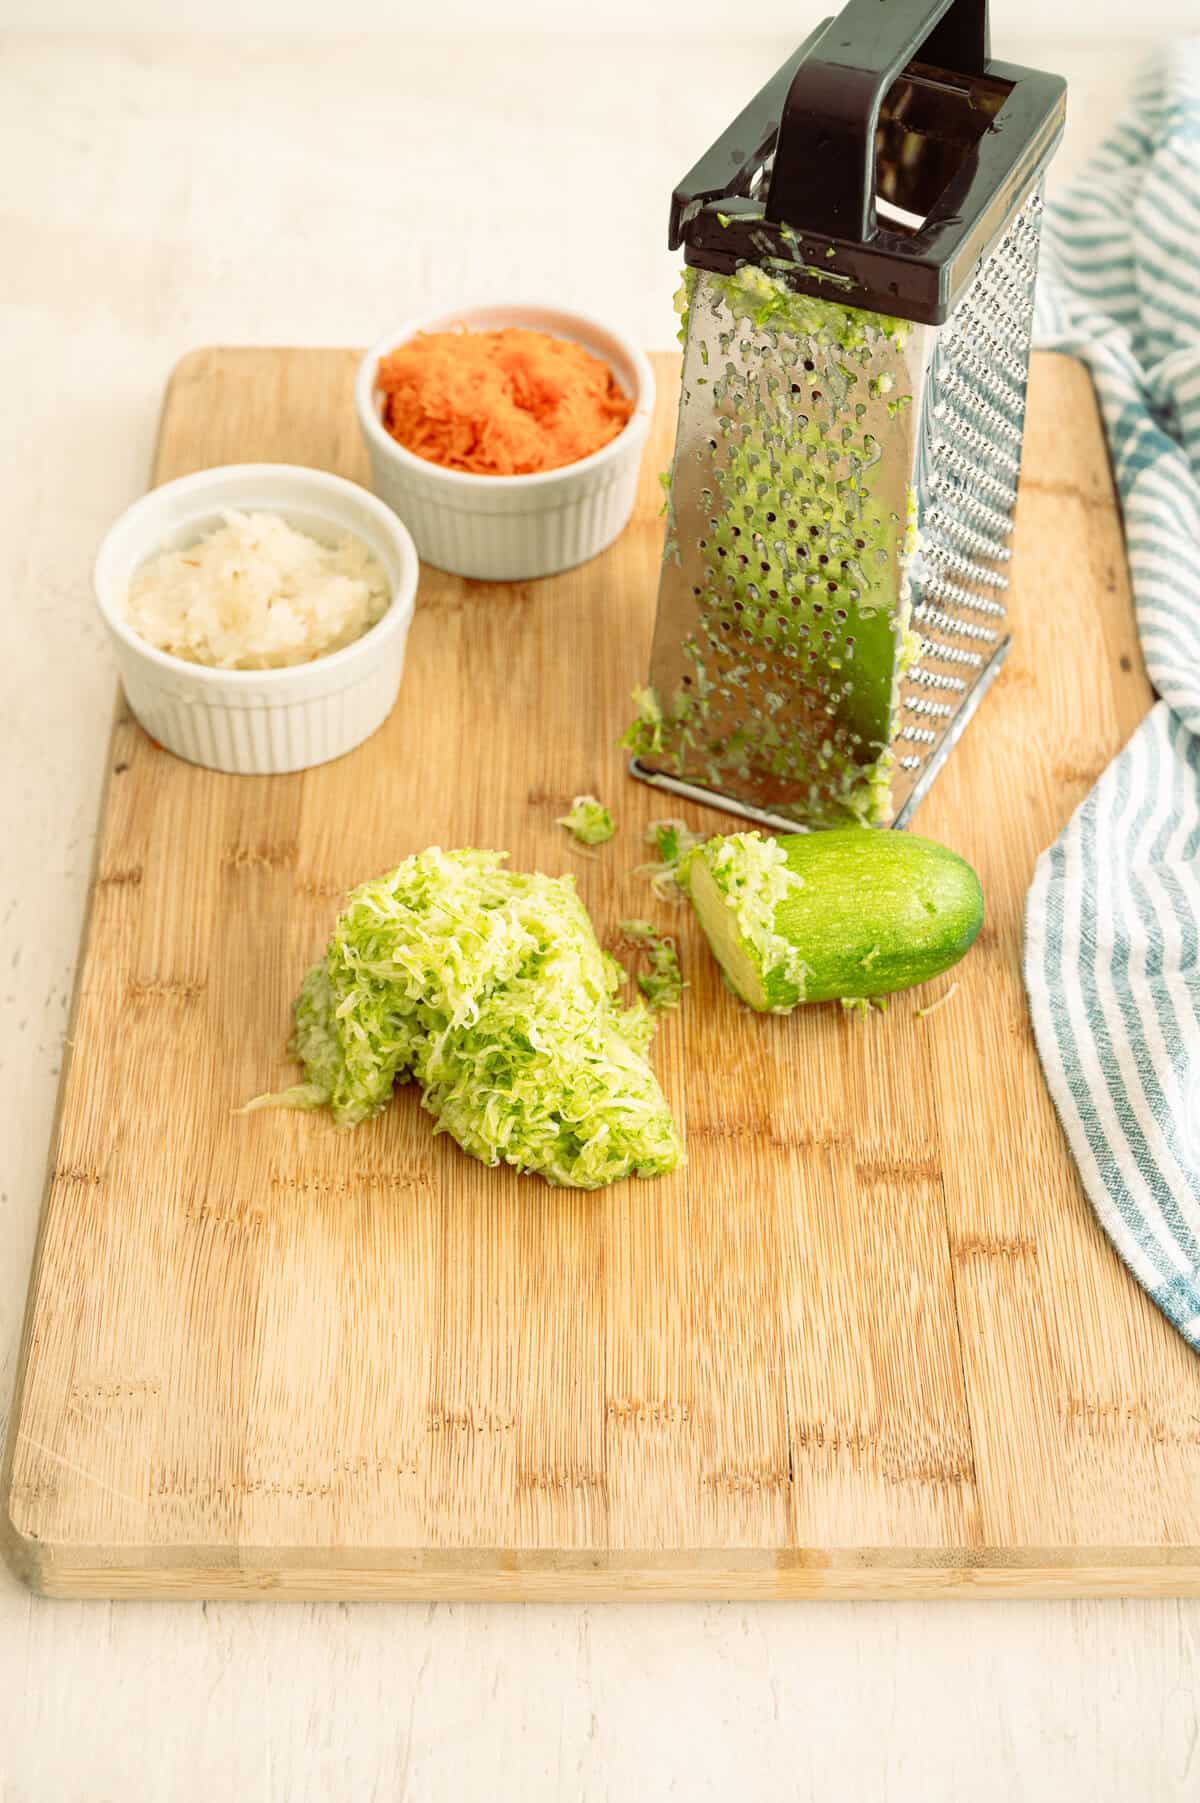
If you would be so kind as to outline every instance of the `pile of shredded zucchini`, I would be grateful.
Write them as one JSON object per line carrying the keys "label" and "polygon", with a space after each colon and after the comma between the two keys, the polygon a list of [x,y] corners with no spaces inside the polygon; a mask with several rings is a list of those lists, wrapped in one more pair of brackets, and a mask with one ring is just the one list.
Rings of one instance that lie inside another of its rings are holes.
{"label": "pile of shredded zucchini", "polygon": [[646,1055],[654,1024],[643,1002],[619,1006],[620,966],[601,948],[571,878],[508,871],[499,852],[432,848],[405,860],[394,872],[356,888],[339,918],[323,960],[308,972],[296,1003],[292,1054],[304,1065],[305,1082],[251,1106],[329,1107],[339,1125],[353,1126],[386,1106],[396,1083],[416,1079],[438,1127],[487,1164],[507,1163],[561,1185],[591,1189],[628,1176],[655,1176],[675,1169],[683,1156],[677,1130]]}

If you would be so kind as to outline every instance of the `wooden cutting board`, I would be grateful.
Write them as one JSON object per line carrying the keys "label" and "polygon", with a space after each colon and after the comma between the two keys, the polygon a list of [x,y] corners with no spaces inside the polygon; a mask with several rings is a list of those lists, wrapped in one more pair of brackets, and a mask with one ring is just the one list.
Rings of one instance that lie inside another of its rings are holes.
{"label": "wooden cutting board", "polygon": [[[656,475],[670,454],[676,359],[658,361],[662,395],[635,520],[617,546],[587,567],[543,583],[490,586],[424,573],[402,697],[385,729],[348,759],[295,778],[231,779],[176,762],[119,711],[9,1448],[6,1530],[10,1556],[36,1587],[54,1595],[469,1597],[1066,1595],[1200,1592],[1200,1365],[1125,1273],[1091,1217],[1039,1075],[1019,973],[1022,903],[1035,861],[1148,707],[1105,448],[1086,373],[1070,360],[1036,359],[1012,596],[1016,642],[1010,661],[920,813],[919,829],[960,849],[982,873],[990,919],[946,1006],[922,1017],[950,979],[864,1023],[825,1006],[783,1020],[754,1018],[727,995],[688,915],[655,903],[635,870],[644,824],[672,809],[626,776],[617,738],[647,661],[661,532]],[[349,887],[430,842],[508,847],[517,865],[574,870],[603,937],[632,912],[676,926],[691,991],[657,1038],[656,1062],[688,1138],[688,1169],[671,1179],[576,1195],[476,1165],[431,1129],[410,1090],[380,1119],[346,1136],[318,1117],[232,1113],[247,1096],[287,1081],[288,1002]],[[291,459],[365,478],[351,402],[351,352],[211,349],[180,365],[166,401],[155,477],[231,460]],[[581,789],[609,799],[623,830],[598,856],[575,851],[554,819]]]}

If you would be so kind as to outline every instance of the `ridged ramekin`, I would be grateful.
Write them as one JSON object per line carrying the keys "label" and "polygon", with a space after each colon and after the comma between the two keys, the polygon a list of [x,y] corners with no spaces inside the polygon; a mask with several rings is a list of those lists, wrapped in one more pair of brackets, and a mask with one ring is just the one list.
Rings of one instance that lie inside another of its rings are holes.
{"label": "ridged ramekin", "polygon": [[[655,381],[646,355],[624,335],[586,316],[544,306],[494,305],[459,308],[409,320],[381,338],[361,362],[356,383],[356,409],[369,456],[375,493],[407,521],[423,561],[454,574],[491,581],[532,579],[580,564],[600,552],[620,534],[632,513],[643,449],[654,407]],[[447,331],[457,326],[493,331],[516,326],[575,341],[605,360],[634,404],[634,411],[621,433],[598,451],[563,468],[517,476],[490,476],[445,469],[405,449],[383,427],[376,376],[381,357],[421,332]]]}
{"label": "ridged ramekin", "polygon": [[[134,715],[151,737],[181,758],[221,771],[242,774],[275,774],[307,768],[343,755],[368,738],[392,711],[400,685],[419,572],[415,545],[396,513],[358,485],[322,471],[284,464],[248,464],[210,468],[153,489],[117,519],[101,546],[93,569],[96,599],[113,644],[124,690]],[[124,600],[135,570],[159,551],[184,547],[217,528],[227,510],[272,512],[324,542],[350,533],[365,543],[385,571],[392,597],[386,613],[365,634],[340,650],[296,666],[261,671],[217,670],[163,653],[139,636],[125,617]]]}

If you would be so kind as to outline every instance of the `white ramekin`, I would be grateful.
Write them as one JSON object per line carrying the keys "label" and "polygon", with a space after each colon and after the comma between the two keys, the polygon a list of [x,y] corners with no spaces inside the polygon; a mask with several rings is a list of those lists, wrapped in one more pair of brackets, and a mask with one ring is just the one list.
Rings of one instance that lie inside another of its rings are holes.
{"label": "white ramekin", "polygon": [[[492,581],[532,579],[583,563],[609,545],[625,527],[634,503],[641,455],[654,407],[655,385],[648,359],[626,336],[584,315],[538,305],[489,305],[461,307],[406,321],[380,339],[359,365],[355,403],[369,456],[375,492],[407,521],[424,562],[458,575]],[[460,325],[476,331],[526,327],[577,342],[608,362],[619,382],[636,405],[622,433],[594,454],[556,470],[516,476],[487,476],[444,469],[400,446],[383,427],[375,375],[380,358],[419,332],[445,331]]]}
{"label": "white ramekin", "polygon": [[[418,580],[418,560],[410,534],[394,512],[359,485],[318,470],[283,464],[246,464],[207,469],[153,489],[117,519],[101,546],[94,567],[94,588],[100,611],[111,636],[124,689],[134,715],[152,738],[182,758],[223,772],[272,775],[318,765],[352,750],[380,726],[397,700]],[[219,526],[226,510],[275,512],[295,527],[327,542],[349,532],[364,542],[383,567],[391,589],[391,604],[378,622],[350,646],[300,665],[263,671],[225,671],[198,665],[162,652],[137,635],[124,616],[124,600],[133,572],[156,552],[186,546]]]}

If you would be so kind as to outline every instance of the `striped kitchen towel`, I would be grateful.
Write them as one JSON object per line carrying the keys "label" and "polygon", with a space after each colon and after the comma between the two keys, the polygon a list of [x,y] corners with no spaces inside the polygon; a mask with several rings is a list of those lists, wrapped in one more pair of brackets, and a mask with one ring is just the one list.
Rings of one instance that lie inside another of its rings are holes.
{"label": "striped kitchen towel", "polygon": [[1187,1340],[1200,1350],[1200,39],[1189,39],[1161,58],[1139,86],[1133,106],[1080,181],[1048,210],[1035,338],[1042,347],[1071,352],[1089,365],[1099,398],[1122,502],[1139,634],[1148,673],[1160,700],[1037,866],[1026,910],[1025,974],[1038,1048],[1052,1095],[1096,1213],[1132,1272]]}

